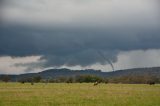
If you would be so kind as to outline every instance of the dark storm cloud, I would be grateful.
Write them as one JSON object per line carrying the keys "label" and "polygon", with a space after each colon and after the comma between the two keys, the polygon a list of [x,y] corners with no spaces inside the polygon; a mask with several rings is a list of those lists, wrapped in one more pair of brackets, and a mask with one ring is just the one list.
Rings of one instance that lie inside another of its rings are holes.
{"label": "dark storm cloud", "polygon": [[64,0],[60,1],[54,0],[51,1],[47,0],[27,0],[29,1],[21,0],[23,1],[15,0],[11,1],[7,0],[3,3],[3,14],[2,14],[4,23],[0,25],[0,55],[2,56],[7,55],[16,57],[21,56],[40,55],[42,60],[46,60],[44,67],[53,66],[63,66],[61,65],[73,66],[77,65],[86,66],[91,65],[97,63],[106,64],[105,60],[96,52],[101,51],[111,62],[116,62],[119,51],[141,50],[152,49],[160,49],[160,35],[159,12],[159,8],[157,5],[158,1],[154,0],[152,2],[149,0],[137,0],[133,1],[123,0],[121,2],[109,0],[109,1],[102,0],[101,2],[97,0],[90,0],[81,2],[69,0]]}
{"label": "dark storm cloud", "polygon": [[0,36],[0,55],[21,56],[36,55],[40,55],[44,56],[40,59],[45,59],[48,61],[44,64],[47,66],[57,66],[66,65],[71,66],[78,65],[85,66],[93,64],[99,62],[104,65],[105,61],[98,55],[97,51],[102,51],[105,56],[113,62],[116,62],[117,55],[119,51],[139,50],[142,49],[144,50],[149,49],[156,49],[160,48],[160,41],[159,43],[160,37],[160,32],[158,28],[156,29],[148,29],[134,30],[129,29],[125,30],[108,29],[104,30],[96,29],[78,29],[74,28],[68,29],[61,28],[45,29],[26,27],[20,27],[16,26],[12,27],[2,27],[1,25]]}
{"label": "dark storm cloud", "polygon": [[0,0],[0,25],[2,21],[2,12],[3,0]]}

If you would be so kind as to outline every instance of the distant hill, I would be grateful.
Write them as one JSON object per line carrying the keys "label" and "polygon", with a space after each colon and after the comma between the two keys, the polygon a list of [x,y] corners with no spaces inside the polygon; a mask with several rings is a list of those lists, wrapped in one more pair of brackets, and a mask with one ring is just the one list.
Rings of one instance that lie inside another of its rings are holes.
{"label": "distant hill", "polygon": [[[19,79],[32,77],[36,76],[40,76],[44,79],[53,78],[64,77],[68,77],[80,75],[94,75],[99,76],[105,78],[115,77],[126,76],[132,75],[133,76],[137,76],[150,75],[155,76],[160,78],[160,67],[154,67],[150,68],[138,68],[122,70],[118,70],[113,72],[103,72],[100,70],[86,69],[88,70],[76,70],[64,69],[66,68],[62,69],[51,69],[47,70],[37,73],[32,73],[16,75],[9,75],[9,76],[11,79],[11,81],[15,81]],[[0,77],[1,77],[5,75],[0,75]]]}

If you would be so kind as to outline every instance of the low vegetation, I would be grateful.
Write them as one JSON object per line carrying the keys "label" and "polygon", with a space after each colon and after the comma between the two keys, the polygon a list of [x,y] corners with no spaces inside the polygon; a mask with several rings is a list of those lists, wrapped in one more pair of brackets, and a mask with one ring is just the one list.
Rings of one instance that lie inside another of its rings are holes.
{"label": "low vegetation", "polygon": [[20,83],[0,83],[0,106],[160,106],[160,85],[158,84],[151,86],[147,84],[98,84],[97,86],[93,86],[93,83],[74,83],[70,84],[64,83],[34,83],[36,84],[32,85],[29,83],[22,84]]}
{"label": "low vegetation", "polygon": [[156,84],[160,83],[160,78],[153,76],[146,75],[140,76],[132,76],[134,75],[126,76],[115,77],[105,78],[101,77],[92,75],[79,75],[77,76],[70,77],[66,77],[62,76],[64,77],[51,78],[43,79],[42,77],[38,76],[31,77],[27,78],[19,79],[18,81],[22,83],[31,82],[39,83],[37,82],[46,83],[92,83],[96,82],[101,83],[115,83],[132,84],[143,84],[158,83]]}

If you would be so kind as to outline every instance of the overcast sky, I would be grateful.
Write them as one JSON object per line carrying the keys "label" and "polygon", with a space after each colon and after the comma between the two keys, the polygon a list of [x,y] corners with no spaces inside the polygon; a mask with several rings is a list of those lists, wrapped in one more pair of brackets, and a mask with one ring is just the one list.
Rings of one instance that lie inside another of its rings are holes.
{"label": "overcast sky", "polygon": [[[160,66],[160,4],[159,0],[0,0],[0,74],[16,74],[41,71],[48,68],[60,68],[83,69],[89,68],[98,69],[105,71],[112,71],[111,67],[106,60],[107,59],[112,62],[116,70],[122,69],[142,67],[153,67]],[[106,59],[98,53],[100,52],[103,54]]]}

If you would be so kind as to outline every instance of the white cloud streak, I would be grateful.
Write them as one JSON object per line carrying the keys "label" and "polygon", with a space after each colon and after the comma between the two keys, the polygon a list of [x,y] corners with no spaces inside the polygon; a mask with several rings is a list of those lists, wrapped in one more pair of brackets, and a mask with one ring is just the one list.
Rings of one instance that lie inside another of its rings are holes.
{"label": "white cloud streak", "polygon": [[[1,62],[0,67],[0,74],[18,74],[25,73],[25,71],[29,68],[31,67],[29,65],[27,66],[28,65],[24,66],[25,65],[19,66],[21,65],[17,66],[16,64],[32,64],[41,62],[38,60],[42,57],[40,56],[33,56],[21,57],[17,57],[3,56],[5,57],[0,57],[0,64]],[[34,67],[34,69],[33,67],[31,71],[30,69],[30,72],[35,72],[36,70],[36,72],[40,70],[41,69],[42,71],[41,67]]]}

